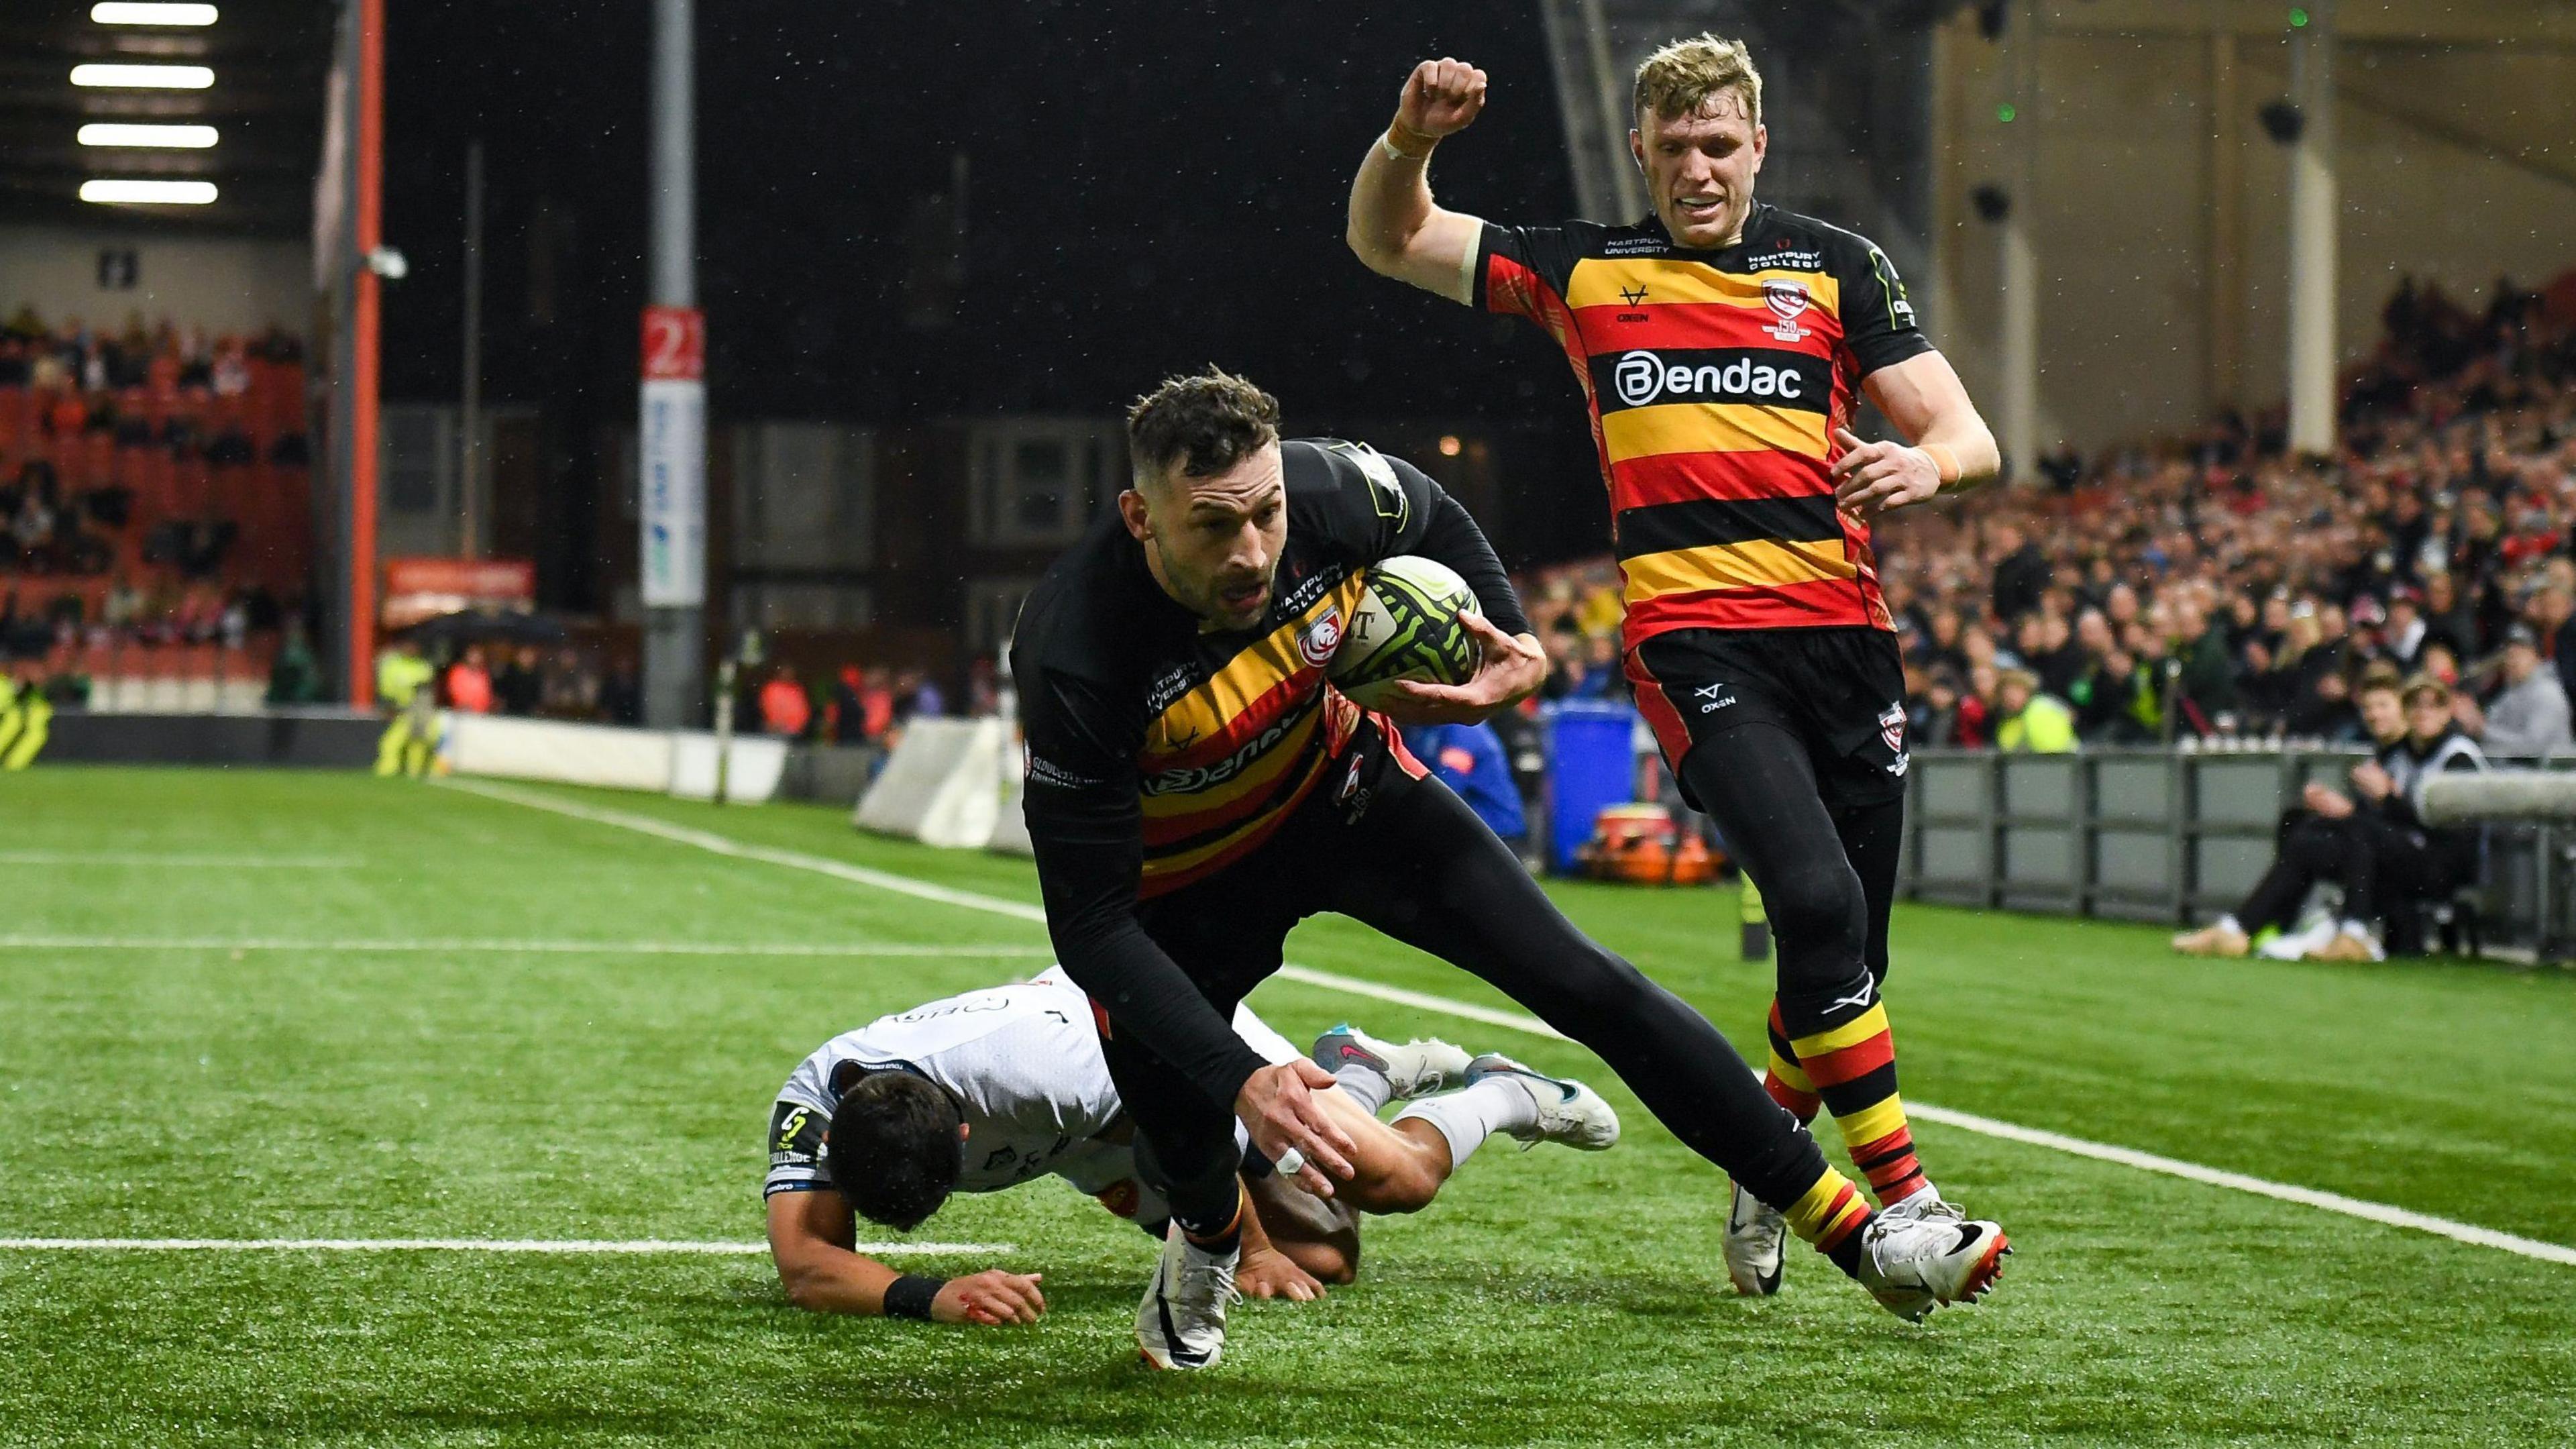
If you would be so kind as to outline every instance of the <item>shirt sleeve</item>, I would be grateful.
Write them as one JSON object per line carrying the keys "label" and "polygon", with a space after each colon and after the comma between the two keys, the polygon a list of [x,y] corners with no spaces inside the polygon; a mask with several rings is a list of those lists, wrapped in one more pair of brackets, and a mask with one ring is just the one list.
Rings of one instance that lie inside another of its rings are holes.
{"label": "shirt sleeve", "polygon": [[1133,746],[1124,748],[1118,713],[1090,681],[1042,670],[1014,670],[1020,680],[1027,752],[1024,805],[1053,947],[1068,976],[1107,1011],[1115,1031],[1126,1033],[1198,1084],[1211,1101],[1230,1108],[1245,1079],[1265,1065],[1176,963],[1143,930],[1136,915],[1143,854],[1140,798]]}
{"label": "shirt sleeve", "polygon": [[1851,246],[1838,249],[1837,278],[1844,346],[1855,360],[1859,377],[1935,349],[1922,332],[1902,281],[1884,252],[1873,244],[1855,239]]}
{"label": "shirt sleeve", "polygon": [[1406,554],[1432,558],[1457,572],[1473,591],[1487,619],[1509,635],[1529,632],[1526,615],[1501,561],[1472,515],[1427,475],[1409,463],[1382,455],[1362,444],[1335,441],[1323,445],[1338,463],[1321,489],[1300,499],[1312,511],[1313,527],[1351,562],[1366,564]]}
{"label": "shirt sleeve", "polygon": [[783,1192],[827,1190],[834,1186],[823,1163],[824,1143],[830,1120],[828,1112],[791,1100],[776,1101],[768,1134],[769,1166],[764,1185],[764,1198]]}
{"label": "shirt sleeve", "polygon": [[1574,262],[1574,246],[1566,227],[1511,227],[1488,222],[1483,225],[1474,262],[1472,304],[1481,310],[1524,317],[1554,332],[1566,312],[1565,296]]}

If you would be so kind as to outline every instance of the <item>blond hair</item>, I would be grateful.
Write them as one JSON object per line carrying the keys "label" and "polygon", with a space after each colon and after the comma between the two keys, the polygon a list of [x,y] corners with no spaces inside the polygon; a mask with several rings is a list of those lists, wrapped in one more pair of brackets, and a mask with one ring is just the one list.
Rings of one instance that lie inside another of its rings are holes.
{"label": "blond hair", "polygon": [[1635,72],[1631,115],[1641,118],[1648,112],[1667,120],[1696,115],[1716,97],[1731,90],[1741,95],[1751,124],[1760,125],[1762,80],[1744,43],[1705,32],[1697,36],[1671,42],[1647,57]]}

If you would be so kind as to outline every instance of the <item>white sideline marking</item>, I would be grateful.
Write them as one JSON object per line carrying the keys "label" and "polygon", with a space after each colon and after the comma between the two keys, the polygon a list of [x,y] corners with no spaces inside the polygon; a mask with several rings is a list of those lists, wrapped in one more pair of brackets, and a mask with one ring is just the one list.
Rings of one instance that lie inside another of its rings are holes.
{"label": "white sideline marking", "polygon": [[1051,957],[1053,952],[1042,946],[879,943],[828,944],[486,939],[366,939],[302,940],[278,938],[161,937],[0,933],[0,949],[306,951],[361,953],[475,953],[629,955],[842,957],[855,956],[1004,958]]}
{"label": "white sideline marking", "polygon": [[[516,1254],[707,1255],[746,1256],[767,1253],[766,1243],[672,1240],[410,1239],[223,1239],[55,1238],[0,1238],[0,1251],[193,1251],[470,1252]],[[923,1255],[996,1255],[1016,1252],[1015,1245],[929,1242],[859,1243],[854,1250],[872,1256]]]}
{"label": "white sideline marking", "polygon": [[[2576,1265],[2576,1249],[2344,1195],[2282,1183],[1909,1100],[1908,1114],[1939,1125],[2311,1207],[2395,1227],[2412,1229],[2544,1261]],[[532,792],[450,779],[441,784],[498,799],[642,832],[726,854],[804,869],[975,910],[1043,923],[1043,908],[1002,898],[952,889],[795,852],[749,846],[651,818],[586,805]],[[1275,974],[1287,979],[1557,1040],[1570,1039],[1535,1017],[1289,964]]]}
{"label": "white sideline marking", "polygon": [[1912,1116],[1967,1131],[2303,1205],[2397,1227],[2413,1229],[2545,1261],[2576,1265],[2576,1249],[2330,1192],[2276,1182],[2108,1144],[2103,1144],[1967,1113],[1910,1102],[1906,1107]]}
{"label": "white sideline marking", "polygon": [[367,864],[359,857],[315,857],[195,854],[24,851],[0,851],[0,864],[41,865],[177,866],[231,869],[353,869]]}

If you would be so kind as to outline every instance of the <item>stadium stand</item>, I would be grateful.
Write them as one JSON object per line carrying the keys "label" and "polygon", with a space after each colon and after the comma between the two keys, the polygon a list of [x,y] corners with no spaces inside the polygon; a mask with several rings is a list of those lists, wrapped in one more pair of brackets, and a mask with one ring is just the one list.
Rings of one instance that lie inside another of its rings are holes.
{"label": "stadium stand", "polygon": [[138,315],[114,333],[68,318],[52,326],[28,309],[0,324],[0,655],[59,702],[138,710],[254,709],[270,691],[272,670],[289,648],[286,623],[300,608],[312,543],[302,344],[284,332],[214,338],[165,320],[148,327]]}
{"label": "stadium stand", "polygon": [[[2465,683],[2462,723],[2476,733],[2510,672],[2502,663],[2509,630],[2527,628],[2562,692],[2576,680],[2576,270],[2535,292],[2501,280],[2482,310],[2409,280],[2388,301],[2376,355],[2346,376],[2340,447],[2329,459],[2290,457],[2280,414],[2225,417],[2195,435],[2140,444],[2087,460],[2062,447],[2036,461],[2041,487],[1993,488],[1886,518],[1878,529],[1880,572],[1907,651],[1912,737],[1919,746],[1991,747],[2022,708],[2063,709],[2074,727],[2063,743],[2126,744],[2219,737],[2345,742],[2359,740],[2351,683],[2374,666]],[[1606,559],[1547,570],[1524,581],[1555,668],[1549,698],[1618,697],[1616,572]],[[2024,728],[2017,737],[2041,743],[2066,732]]]}

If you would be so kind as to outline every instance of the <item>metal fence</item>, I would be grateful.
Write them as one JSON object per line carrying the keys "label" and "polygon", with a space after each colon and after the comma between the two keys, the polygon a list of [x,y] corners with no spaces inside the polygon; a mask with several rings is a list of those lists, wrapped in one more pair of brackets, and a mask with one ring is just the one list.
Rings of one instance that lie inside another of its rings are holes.
{"label": "metal fence", "polygon": [[[2352,749],[2187,752],[2141,749],[2043,755],[1917,749],[1909,775],[1908,833],[1899,886],[1907,898],[1974,906],[2181,924],[2208,919],[2237,905],[2271,863],[2281,818],[2311,781],[2346,789],[2349,768],[2367,755]],[[2576,855],[2576,828],[2489,826],[2485,863],[2475,895],[2485,941],[2556,960],[2569,954],[2568,881]],[[2534,761],[2542,769],[2576,769],[2576,759]]]}

